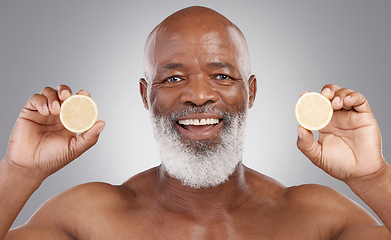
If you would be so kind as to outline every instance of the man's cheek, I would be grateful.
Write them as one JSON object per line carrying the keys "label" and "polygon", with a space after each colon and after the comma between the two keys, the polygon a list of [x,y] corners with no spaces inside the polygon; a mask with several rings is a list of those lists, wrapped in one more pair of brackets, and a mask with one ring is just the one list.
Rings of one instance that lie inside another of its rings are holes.
{"label": "man's cheek", "polygon": [[235,112],[241,112],[245,109],[246,109],[248,101],[247,96],[247,92],[245,88],[232,88],[228,89],[225,89],[223,92],[221,89],[219,95],[221,96],[221,100],[227,105],[235,109]]}
{"label": "man's cheek", "polygon": [[154,110],[155,108],[157,112],[161,114],[158,115],[168,115],[163,113],[172,112],[175,106],[175,104],[177,101],[177,97],[176,97],[168,92],[162,91],[157,92],[159,93],[151,94],[150,103],[151,101],[151,106]]}

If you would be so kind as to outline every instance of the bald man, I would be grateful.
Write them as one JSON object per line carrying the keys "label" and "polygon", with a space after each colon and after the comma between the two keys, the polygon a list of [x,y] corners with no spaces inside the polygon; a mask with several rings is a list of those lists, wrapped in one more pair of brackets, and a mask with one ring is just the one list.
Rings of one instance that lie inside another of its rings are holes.
{"label": "bald man", "polygon": [[[276,181],[244,166],[242,162],[243,140],[247,110],[253,106],[257,88],[255,75],[251,75],[246,41],[239,29],[219,13],[203,7],[190,7],[177,12],[167,18],[154,29],[148,38],[145,50],[145,78],[140,79],[140,91],[145,107],[150,111],[155,137],[159,145],[162,164],[135,176],[118,186],[101,183],[90,183],[75,187],[47,201],[25,225],[9,231],[10,226],[27,200],[46,178],[79,156],[96,143],[105,123],[99,120],[91,130],[77,136],[63,128],[58,117],[61,103],[73,93],[68,86],[43,89],[41,93],[32,96],[22,111],[12,133],[7,153],[0,165],[0,239],[70,240],[75,239],[246,239],[390,239],[391,217],[391,169],[382,156],[380,132],[366,99],[360,94],[334,85],[326,85],[321,93],[331,100],[335,112],[331,123],[321,131],[319,141],[315,141],[311,132],[299,127],[297,146],[313,163],[334,177],[343,181],[378,214],[385,226],[380,225],[373,217],[355,203],[333,190],[323,186],[307,185],[287,188]],[[84,90],[77,93],[88,95]]]}

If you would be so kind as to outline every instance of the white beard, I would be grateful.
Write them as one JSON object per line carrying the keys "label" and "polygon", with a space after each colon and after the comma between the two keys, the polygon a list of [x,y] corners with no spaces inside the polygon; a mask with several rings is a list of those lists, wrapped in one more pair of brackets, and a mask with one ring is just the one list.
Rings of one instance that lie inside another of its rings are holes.
{"label": "white beard", "polygon": [[[229,114],[210,108],[202,107],[204,108],[191,108],[185,111],[174,113],[167,117],[159,117],[151,112],[151,117],[154,134],[159,147],[160,155],[163,169],[172,177],[180,181],[184,185],[195,188],[201,188],[214,187],[228,180],[229,176],[234,172],[238,164],[242,159],[245,126],[247,110],[240,114]],[[211,141],[197,141],[183,140],[175,126],[175,120],[180,116],[197,112],[210,112],[222,114],[224,117],[223,123],[224,125],[218,138],[217,143],[211,144]]]}

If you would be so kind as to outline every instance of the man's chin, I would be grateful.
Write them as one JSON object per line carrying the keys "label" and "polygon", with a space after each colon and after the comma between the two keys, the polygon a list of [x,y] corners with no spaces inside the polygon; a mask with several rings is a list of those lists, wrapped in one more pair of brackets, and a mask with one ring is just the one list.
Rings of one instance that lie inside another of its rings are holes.
{"label": "man's chin", "polygon": [[215,149],[217,148],[221,141],[216,138],[212,139],[199,140],[195,140],[185,139],[181,138],[182,143],[189,153],[191,153],[197,156],[202,155],[206,156]]}

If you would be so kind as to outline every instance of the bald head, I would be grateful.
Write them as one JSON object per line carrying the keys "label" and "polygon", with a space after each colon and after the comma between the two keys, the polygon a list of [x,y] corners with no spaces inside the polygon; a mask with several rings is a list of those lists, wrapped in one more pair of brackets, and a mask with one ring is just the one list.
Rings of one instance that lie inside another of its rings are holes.
{"label": "bald head", "polygon": [[[179,41],[185,42],[189,51],[185,51],[190,54],[187,56],[196,58],[192,50],[199,50],[193,48],[200,48],[200,43],[206,46],[214,45],[230,49],[238,62],[241,74],[243,79],[247,79],[250,75],[250,64],[248,51],[246,41],[242,33],[239,28],[221,14],[209,8],[195,6],[186,8],[176,12],[165,19],[157,26],[153,30],[148,37],[145,47],[144,58],[144,67],[145,77],[148,82],[152,82],[156,75],[160,61],[157,52],[166,49],[178,44]],[[213,49],[211,49],[209,54],[213,54]]]}

